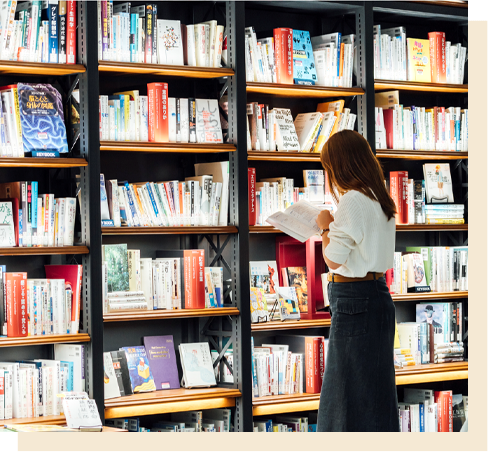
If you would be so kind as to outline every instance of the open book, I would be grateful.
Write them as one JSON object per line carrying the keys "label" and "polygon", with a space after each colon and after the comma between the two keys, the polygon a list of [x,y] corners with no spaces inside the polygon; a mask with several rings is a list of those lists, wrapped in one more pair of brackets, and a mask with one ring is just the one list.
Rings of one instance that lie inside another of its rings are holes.
{"label": "open book", "polygon": [[301,242],[304,242],[315,235],[319,235],[320,230],[316,223],[316,218],[323,209],[313,205],[307,201],[301,200],[288,207],[284,212],[277,212],[268,217],[266,221],[273,226]]}

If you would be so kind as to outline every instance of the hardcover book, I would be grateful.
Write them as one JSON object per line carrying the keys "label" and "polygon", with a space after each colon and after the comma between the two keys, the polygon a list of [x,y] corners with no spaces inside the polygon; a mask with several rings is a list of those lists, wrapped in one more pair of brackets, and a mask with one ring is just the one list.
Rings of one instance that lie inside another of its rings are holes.
{"label": "hardcover book", "polygon": [[155,391],[156,389],[153,377],[144,346],[136,346],[134,347],[123,347],[119,349],[124,351],[126,355],[132,389],[134,393]]}
{"label": "hardcover book", "polygon": [[56,151],[60,153],[68,153],[68,148],[64,118],[62,98],[60,94],[54,87],[49,84],[30,84],[18,83],[17,87],[18,91],[22,135],[22,139],[25,152],[30,152],[38,150]]}
{"label": "hardcover book", "polygon": [[108,292],[125,291],[129,291],[129,276],[128,267],[127,248],[127,244],[116,244],[112,245],[102,245],[102,260],[108,264]]}
{"label": "hardcover book", "polygon": [[149,364],[153,373],[156,389],[176,389],[180,388],[173,337],[171,334],[167,336],[154,336],[144,337],[144,344]]}
{"label": "hardcover book", "polygon": [[208,342],[204,342],[200,343],[185,343],[179,345],[180,358],[183,371],[183,385],[185,388],[200,387],[207,387],[216,385],[215,375]]}
{"label": "hardcover book", "polygon": [[111,351],[111,356],[120,394],[120,396],[124,396],[133,394],[129,373],[126,355],[124,351]]}

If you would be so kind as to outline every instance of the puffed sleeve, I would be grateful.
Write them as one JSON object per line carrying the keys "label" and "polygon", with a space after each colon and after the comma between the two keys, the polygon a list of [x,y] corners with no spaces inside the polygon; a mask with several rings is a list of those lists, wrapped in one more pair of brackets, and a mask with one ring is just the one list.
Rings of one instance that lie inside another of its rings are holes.
{"label": "puffed sleeve", "polygon": [[364,224],[361,206],[357,201],[357,194],[350,192],[344,195],[340,200],[334,220],[329,227],[330,230],[328,235],[330,242],[324,251],[324,255],[331,261],[337,264],[342,265],[346,262],[352,249],[363,240],[364,234]]}

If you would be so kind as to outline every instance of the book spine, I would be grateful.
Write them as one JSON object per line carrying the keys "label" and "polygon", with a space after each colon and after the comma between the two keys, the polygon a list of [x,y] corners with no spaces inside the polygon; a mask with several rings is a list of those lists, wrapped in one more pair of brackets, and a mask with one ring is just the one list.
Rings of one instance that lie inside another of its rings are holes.
{"label": "book spine", "polygon": [[48,8],[49,32],[49,63],[58,63],[58,41],[59,37],[58,26],[58,8],[59,6],[57,0],[54,2],[50,0]]}
{"label": "book spine", "polygon": [[256,168],[248,168],[248,178],[249,200],[249,225],[252,226],[256,224]]}

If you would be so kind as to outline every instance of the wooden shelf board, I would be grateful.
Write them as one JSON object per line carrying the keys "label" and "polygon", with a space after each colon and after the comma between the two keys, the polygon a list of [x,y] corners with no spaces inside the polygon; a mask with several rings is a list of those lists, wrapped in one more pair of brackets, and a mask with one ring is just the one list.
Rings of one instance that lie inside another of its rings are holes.
{"label": "wooden shelf board", "polygon": [[288,84],[266,83],[248,82],[246,86],[247,93],[255,93],[271,95],[273,96],[307,98],[321,98],[349,96],[363,95],[365,91],[361,88],[346,88],[303,85]]}
{"label": "wooden shelf board", "polygon": [[[468,378],[468,362],[461,362],[457,363],[435,364],[414,366],[396,371],[396,384],[401,385],[442,381],[448,381]],[[318,410],[320,397],[320,394],[297,394],[293,395],[282,395],[261,397],[253,399],[253,416],[269,415],[283,413]]]}
{"label": "wooden shelf board", "polygon": [[53,76],[66,75],[79,73],[83,73],[87,70],[83,65],[77,64],[64,64],[42,63],[11,61],[0,61],[0,73],[7,74],[15,74],[43,76]]}
{"label": "wooden shelf board", "polygon": [[384,80],[375,80],[375,91],[385,90],[389,89],[394,90],[405,90],[414,91],[431,92],[454,93],[468,93],[468,85],[444,84],[413,82],[406,81]]}
{"label": "wooden shelf board", "polygon": [[233,226],[196,226],[192,227],[102,227],[102,235],[158,235],[171,234],[175,235],[194,234],[210,234],[208,235],[217,234],[230,234],[238,232],[237,227]]}
{"label": "wooden shelf board", "polygon": [[421,160],[451,160],[468,159],[468,152],[458,152],[450,151],[452,152],[409,150],[385,149],[376,149],[376,158],[387,159],[387,158],[396,159]]}
{"label": "wooden shelf board", "polygon": [[90,335],[83,333],[77,334],[48,335],[20,337],[0,337],[0,347],[7,347],[22,346],[37,345],[61,343],[69,343],[90,342]]}
{"label": "wooden shelf board", "polygon": [[236,151],[236,147],[231,144],[190,143],[168,143],[152,142],[110,141],[102,141],[100,144],[100,151],[117,151],[132,152],[155,153],[219,153],[232,152]]}
{"label": "wooden shelf board", "polygon": [[279,330],[298,329],[311,328],[326,327],[330,327],[331,323],[331,319],[313,319],[311,320],[304,319],[297,321],[275,321],[263,323],[257,323],[251,325],[251,331],[272,331]]}
{"label": "wooden shelf board", "polygon": [[413,225],[397,225],[396,228],[397,232],[404,231],[463,231],[468,231],[468,224],[458,224],[460,225],[444,224],[433,225],[423,224],[417,224]]}
{"label": "wooden shelf board", "polygon": [[74,254],[78,255],[90,253],[88,247],[84,246],[65,246],[61,247],[12,247],[0,248],[0,256],[42,255],[64,255]]}
{"label": "wooden shelf board", "polygon": [[399,301],[415,301],[415,302],[432,300],[455,299],[468,298],[468,291],[459,291],[455,292],[436,292],[420,293],[416,294],[412,293],[406,294],[393,294],[392,298],[394,302]]}
{"label": "wooden shelf board", "polygon": [[38,425],[42,424],[47,425],[66,425],[66,419],[64,415],[53,415],[51,416],[46,416],[27,418],[17,418],[6,420],[2,423],[9,424],[14,424],[18,425],[23,424],[34,424]]}
{"label": "wooden shelf board", "polygon": [[228,77],[234,75],[234,70],[229,68],[194,67],[190,66],[164,65],[154,64],[128,63],[105,61],[99,61],[99,73],[108,73],[108,75],[119,74],[143,74],[167,76],[174,76],[190,78],[211,78]]}
{"label": "wooden shelf board", "polygon": [[286,161],[301,162],[320,162],[320,153],[290,152],[284,152],[262,151],[248,151],[248,161],[281,161],[288,162]]}
{"label": "wooden shelf board", "polygon": [[130,311],[106,313],[103,318],[104,322],[113,322],[132,321],[143,320],[166,319],[180,318],[201,317],[209,317],[231,315],[239,315],[239,311],[238,308],[231,307],[223,308],[193,309],[163,310],[143,311]]}
{"label": "wooden shelf board", "polygon": [[268,225],[264,226],[254,225],[256,226],[249,226],[249,229],[250,233],[281,233],[283,232],[273,226]]}
{"label": "wooden shelf board", "polygon": [[28,157],[20,158],[0,157],[0,167],[17,167],[22,168],[26,167],[43,168],[63,168],[86,167],[88,164],[87,160],[82,158],[44,158]]}
{"label": "wooden shelf board", "polygon": [[195,410],[200,410],[216,408],[226,408],[235,406],[235,398],[241,397],[240,391],[236,389],[230,389],[218,387],[210,388],[161,390],[145,393],[140,393],[128,396],[105,400],[105,418],[109,419],[130,416],[136,416]]}

